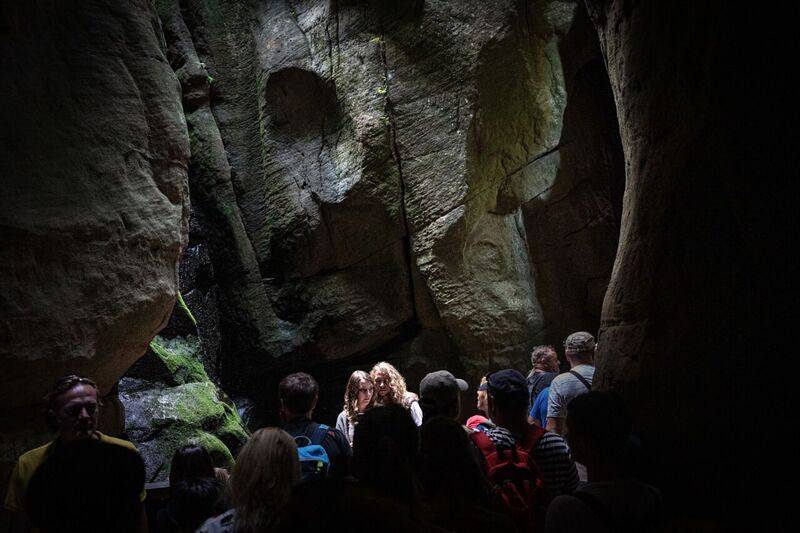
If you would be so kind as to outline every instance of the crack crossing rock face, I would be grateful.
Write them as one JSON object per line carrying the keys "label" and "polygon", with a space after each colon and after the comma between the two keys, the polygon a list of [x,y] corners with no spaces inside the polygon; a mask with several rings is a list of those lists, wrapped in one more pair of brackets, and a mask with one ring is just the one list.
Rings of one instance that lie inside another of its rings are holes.
{"label": "crack crossing rock face", "polygon": [[[159,2],[169,60],[182,85],[193,156],[190,175],[194,226],[192,238],[207,246],[219,289],[220,379],[238,393],[264,388],[262,380],[298,355],[321,364],[362,354],[393,351],[400,359],[422,349],[427,366],[456,364],[477,377],[492,365],[525,366],[530,347],[546,338],[546,318],[540,304],[523,205],[534,199],[546,202],[558,176],[563,118],[567,101],[559,40],[569,32],[577,6],[557,1],[527,5],[512,1],[422,2],[265,2],[254,5],[216,1]],[[586,212],[576,222],[595,219],[597,212]],[[597,278],[596,271],[576,277]]]}

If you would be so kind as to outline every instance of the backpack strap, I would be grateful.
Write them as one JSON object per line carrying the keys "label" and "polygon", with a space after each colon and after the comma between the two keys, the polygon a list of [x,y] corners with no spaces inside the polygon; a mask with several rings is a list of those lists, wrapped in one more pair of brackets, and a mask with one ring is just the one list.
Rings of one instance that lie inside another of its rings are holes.
{"label": "backpack strap", "polygon": [[591,385],[582,375],[577,372],[573,370],[570,370],[569,373],[576,377],[588,390],[588,391],[592,391]]}

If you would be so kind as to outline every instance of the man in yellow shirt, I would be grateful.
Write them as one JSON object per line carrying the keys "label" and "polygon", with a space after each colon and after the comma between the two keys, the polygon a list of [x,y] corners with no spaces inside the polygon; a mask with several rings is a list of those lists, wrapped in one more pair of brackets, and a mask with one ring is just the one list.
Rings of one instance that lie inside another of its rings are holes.
{"label": "man in yellow shirt", "polygon": [[[57,432],[56,438],[51,442],[27,452],[19,458],[11,477],[4,507],[15,514],[13,531],[26,531],[29,527],[27,518],[24,511],[24,502],[26,489],[36,470],[60,444],[71,442],[77,439],[90,438],[136,450],[135,446],[130,442],[104,435],[96,429],[100,404],[97,386],[92,380],[74,375],[70,375],[59,380],[47,398],[47,421],[51,429]],[[144,501],[145,493],[142,489],[141,500]],[[144,518],[144,507],[142,507],[142,518]]]}

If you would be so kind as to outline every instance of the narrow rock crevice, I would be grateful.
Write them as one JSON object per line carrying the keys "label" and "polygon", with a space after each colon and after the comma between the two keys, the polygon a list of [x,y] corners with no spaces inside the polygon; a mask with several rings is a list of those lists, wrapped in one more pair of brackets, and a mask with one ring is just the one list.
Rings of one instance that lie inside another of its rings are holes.
{"label": "narrow rock crevice", "polygon": [[412,320],[418,321],[418,312],[416,304],[414,274],[416,267],[413,257],[412,238],[412,232],[408,220],[406,201],[406,186],[403,173],[402,161],[397,140],[397,124],[393,104],[390,97],[389,72],[384,38],[382,34],[379,39],[379,47],[384,76],[385,104],[385,111],[387,119],[387,128],[389,135],[390,148],[398,173],[400,193],[400,204],[402,220],[405,233],[404,244],[404,255],[406,259],[409,282],[409,293],[412,310]]}

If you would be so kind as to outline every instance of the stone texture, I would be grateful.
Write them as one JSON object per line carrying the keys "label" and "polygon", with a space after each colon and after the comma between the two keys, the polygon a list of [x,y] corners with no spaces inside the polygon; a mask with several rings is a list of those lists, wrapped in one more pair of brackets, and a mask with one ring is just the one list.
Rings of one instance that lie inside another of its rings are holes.
{"label": "stone texture", "polygon": [[637,426],[655,456],[651,474],[667,495],[675,530],[700,529],[784,530],[770,524],[791,513],[780,491],[753,489],[771,485],[776,472],[789,472],[796,452],[786,450],[796,439],[795,404],[788,396],[796,390],[786,371],[767,362],[789,349],[796,326],[785,324],[795,305],[785,297],[796,283],[796,259],[786,260],[796,236],[796,180],[798,161],[795,136],[786,134],[796,121],[796,88],[782,67],[796,53],[795,31],[786,27],[794,17],[749,7],[728,11],[722,3],[691,4],[690,10],[658,2],[589,2],[592,19],[598,31],[617,108],[626,172],[620,244],[602,313],[596,387],[620,390],[634,410]]}
{"label": "stone texture", "polygon": [[202,346],[199,337],[191,336],[168,339],[158,336],[151,342],[149,351],[131,368],[120,382],[119,391],[120,401],[125,405],[125,423],[126,435],[137,447],[145,461],[147,482],[162,481],[168,478],[171,458],[177,448],[191,442],[203,445],[211,454],[218,467],[232,467],[234,455],[249,437],[232,401],[211,381],[205,371],[201,360]]}
{"label": "stone texture", "polygon": [[[603,282],[608,276],[615,246],[613,197],[606,182],[620,169],[611,162],[599,173],[564,170],[560,154],[568,85],[577,69],[599,55],[597,44],[586,37],[585,14],[578,38],[567,37],[578,6],[569,2],[268,2],[260,4],[164,0],[157,3],[172,66],[181,82],[193,154],[190,170],[194,230],[192,240],[204,247],[214,271],[218,377],[230,392],[260,401],[281,372],[300,366],[329,372],[332,361],[395,357],[408,369],[422,356],[429,365],[452,364],[476,376],[492,366],[525,366],[530,346],[573,329],[591,329],[597,324]],[[597,133],[612,140],[577,139],[568,163],[587,166],[598,152],[614,159],[614,122],[607,117],[608,90],[572,112],[598,115]],[[541,298],[559,268],[587,254],[592,257],[575,268],[580,296]],[[543,251],[533,256],[528,246],[574,234],[568,251],[553,259]],[[575,192],[567,210],[546,213],[554,182],[556,193]],[[537,282],[539,263],[550,273]],[[565,52],[561,40],[580,42]],[[432,354],[420,353],[420,346],[433,346]],[[191,299],[193,286],[188,282],[183,290]],[[537,225],[550,217],[565,221]],[[585,234],[579,227],[597,221]],[[548,302],[549,318],[540,301]],[[606,197],[593,203],[595,193]]]}
{"label": "stone texture", "polygon": [[568,98],[560,141],[559,164],[556,177],[549,187],[523,204],[523,217],[528,245],[535,272],[536,295],[545,318],[545,338],[561,351],[562,342],[570,333],[580,329],[592,331],[599,325],[601,308],[616,253],[625,177],[624,160],[618,130],[614,101],[595,30],[585,11],[580,9],[569,32],[559,43]]}
{"label": "stone texture", "polygon": [[149,341],[167,321],[176,296],[178,254],[185,243],[188,214],[187,173],[189,149],[180,100],[180,88],[166,59],[157,16],[147,1],[89,1],[76,5],[54,2],[4,2],[0,23],[0,70],[4,85],[0,117],[4,125],[0,152],[0,359],[3,369],[0,385],[3,471],[18,454],[48,438],[33,427],[40,410],[39,402],[54,380],[68,371],[92,376],[106,395],[125,370],[144,353]]}

